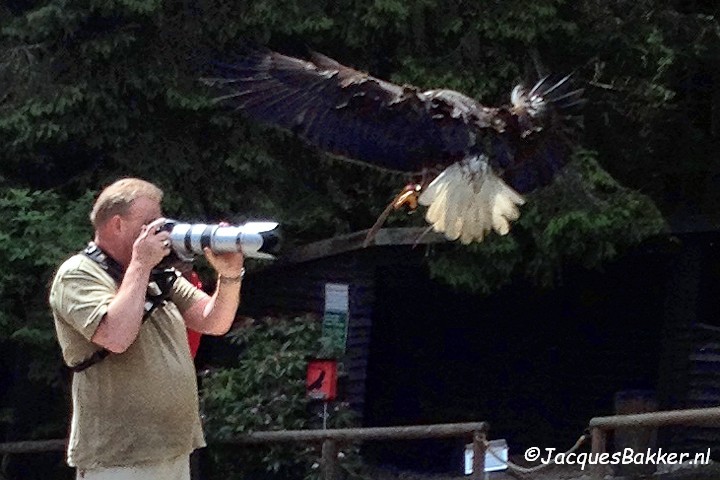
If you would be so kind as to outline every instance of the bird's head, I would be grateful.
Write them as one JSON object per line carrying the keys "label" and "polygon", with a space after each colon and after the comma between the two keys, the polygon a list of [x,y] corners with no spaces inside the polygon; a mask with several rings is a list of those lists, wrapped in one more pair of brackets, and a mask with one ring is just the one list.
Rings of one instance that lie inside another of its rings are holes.
{"label": "bird's head", "polygon": [[524,114],[534,118],[542,117],[546,111],[546,103],[543,96],[534,91],[529,91],[526,87],[520,84],[513,88],[511,95],[511,100],[513,112],[520,115]]}

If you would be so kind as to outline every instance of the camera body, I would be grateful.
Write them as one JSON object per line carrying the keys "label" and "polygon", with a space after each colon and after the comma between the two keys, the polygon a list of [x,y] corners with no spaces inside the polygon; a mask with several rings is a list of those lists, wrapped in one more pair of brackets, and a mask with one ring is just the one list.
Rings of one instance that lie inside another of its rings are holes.
{"label": "camera body", "polygon": [[210,224],[191,224],[168,219],[157,230],[169,232],[172,251],[163,263],[171,265],[175,261],[186,263],[192,262],[195,256],[204,254],[203,250],[206,246],[215,254],[230,253],[242,251],[246,258],[267,259],[273,259],[279,248],[280,238],[277,222],[264,221],[260,222],[250,222],[237,226]]}

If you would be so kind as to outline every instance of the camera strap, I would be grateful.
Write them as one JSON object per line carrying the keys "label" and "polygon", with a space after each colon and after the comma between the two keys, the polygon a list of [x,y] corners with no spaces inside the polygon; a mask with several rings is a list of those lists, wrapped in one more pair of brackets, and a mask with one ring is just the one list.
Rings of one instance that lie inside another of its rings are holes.
{"label": "camera strap", "polygon": [[[166,303],[172,293],[172,289],[178,274],[175,269],[154,269],[151,274],[150,282],[147,289],[142,322],[147,320],[156,308]],[[124,276],[124,270],[120,264],[107,254],[93,242],[89,242],[88,246],[81,252],[97,263],[119,286]],[[71,371],[78,373],[101,361],[112,352],[104,348],[95,352],[85,360],[74,366],[68,366]]]}

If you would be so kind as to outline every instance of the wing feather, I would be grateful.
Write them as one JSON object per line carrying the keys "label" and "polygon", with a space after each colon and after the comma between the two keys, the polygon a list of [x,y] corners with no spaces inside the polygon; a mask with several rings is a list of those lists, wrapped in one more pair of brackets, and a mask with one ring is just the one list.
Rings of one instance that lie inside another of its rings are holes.
{"label": "wing feather", "polygon": [[217,77],[203,79],[222,94],[219,101],[240,110],[253,119],[294,132],[313,145],[338,155],[389,169],[404,171],[418,171],[425,167],[460,157],[473,143],[472,131],[477,129],[478,121],[472,114],[483,110],[475,101],[456,92],[468,104],[463,104],[464,115],[457,115],[458,108],[451,96],[425,94],[413,87],[395,85],[342,65],[320,54],[313,54],[313,61],[309,62],[268,51],[256,51],[234,63],[216,65]]}

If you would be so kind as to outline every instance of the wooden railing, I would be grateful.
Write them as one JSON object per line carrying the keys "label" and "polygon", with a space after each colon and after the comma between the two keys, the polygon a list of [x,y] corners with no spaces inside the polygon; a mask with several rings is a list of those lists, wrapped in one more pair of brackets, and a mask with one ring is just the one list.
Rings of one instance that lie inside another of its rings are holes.
{"label": "wooden railing", "polygon": [[476,480],[483,478],[485,466],[485,456],[486,448],[485,443],[488,426],[487,422],[472,422],[468,423],[440,424],[421,426],[407,426],[343,429],[292,431],[256,432],[234,438],[222,443],[241,444],[256,444],[286,442],[310,442],[322,444],[322,456],[321,460],[322,478],[326,480],[334,480],[339,477],[338,466],[338,450],[339,444],[382,440],[407,440],[433,438],[472,437],[473,451],[473,472],[470,478]]}
{"label": "wooden railing", "polygon": [[[404,426],[346,429],[254,432],[221,442],[227,444],[263,444],[285,442],[307,442],[320,443],[322,447],[321,459],[322,479],[327,480],[334,480],[339,477],[338,454],[339,444],[381,440],[407,440],[433,438],[471,437],[474,452],[472,480],[478,480],[483,478],[485,466],[486,438],[488,427],[487,422],[471,422],[467,423],[441,424],[421,426]],[[66,440],[47,440],[43,441],[30,441],[6,443],[0,443],[0,454],[35,453],[57,451],[64,451],[66,444]]]}
{"label": "wooden railing", "polygon": [[[382,440],[407,440],[433,438],[466,437],[472,438],[474,458],[471,480],[478,480],[484,477],[486,446],[486,435],[489,427],[486,422],[471,422],[466,423],[346,429],[286,431],[252,432],[220,443],[227,444],[265,444],[287,442],[310,442],[322,444],[321,462],[322,476],[323,480],[334,480],[339,477],[338,466],[338,450],[340,444]],[[596,417],[589,421],[592,442],[591,451],[596,458],[606,451],[607,433],[619,429],[627,429],[684,425],[720,428],[720,407],[711,408],[678,410],[637,414]],[[62,451],[66,448],[66,440],[43,440],[0,443],[0,454],[20,454]],[[593,465],[593,478],[604,478],[606,466],[602,465]]]}
{"label": "wooden railing", "polygon": [[[606,452],[607,432],[622,428],[626,429],[671,426],[681,425],[686,426],[696,426],[720,428],[720,407],[691,409],[636,414],[596,417],[590,420],[589,427],[591,432],[592,452],[596,457]],[[604,478],[604,465],[595,465],[593,469],[594,478]]]}

